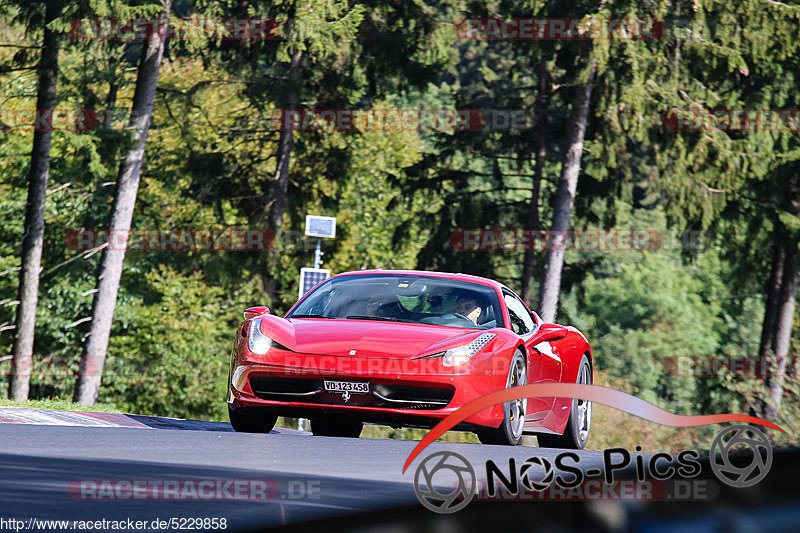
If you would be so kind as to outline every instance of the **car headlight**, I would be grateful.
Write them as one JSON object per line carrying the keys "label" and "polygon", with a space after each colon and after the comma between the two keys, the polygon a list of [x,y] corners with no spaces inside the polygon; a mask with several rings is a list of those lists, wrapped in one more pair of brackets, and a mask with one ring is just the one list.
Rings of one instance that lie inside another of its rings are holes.
{"label": "car headlight", "polygon": [[272,340],[261,332],[260,325],[261,327],[261,318],[256,318],[251,321],[248,334],[248,347],[251,352],[257,354],[266,354],[272,344]]}
{"label": "car headlight", "polygon": [[497,334],[491,333],[484,333],[469,343],[446,351],[443,357],[442,364],[445,366],[457,366],[465,364],[487,344]]}

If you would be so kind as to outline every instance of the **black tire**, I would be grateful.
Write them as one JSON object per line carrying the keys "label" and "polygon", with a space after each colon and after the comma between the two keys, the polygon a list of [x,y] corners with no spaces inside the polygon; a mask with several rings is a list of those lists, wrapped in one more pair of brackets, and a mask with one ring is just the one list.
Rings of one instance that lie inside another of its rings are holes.
{"label": "black tire", "polygon": [[357,438],[359,437],[363,428],[363,422],[344,416],[328,415],[323,417],[318,417],[310,419],[311,428],[313,435],[318,436]]}
{"label": "black tire", "polygon": [[[527,399],[520,399],[509,402],[505,402],[503,407],[504,415],[503,420],[498,428],[487,428],[477,432],[479,440],[484,444],[506,445],[513,446],[519,445],[522,439],[524,427],[524,416],[527,405]],[[506,387],[525,385],[527,381],[527,367],[524,354],[517,350],[510,364]],[[521,412],[523,418],[518,418]]]}
{"label": "black tire", "polygon": [[[539,447],[572,449],[579,450],[584,448],[588,440],[591,421],[591,403],[585,400],[573,399],[569,418],[563,435],[542,434],[537,436]],[[592,371],[587,357],[585,354],[582,358],[576,383],[592,384]]]}
{"label": "black tire", "polygon": [[278,416],[271,409],[265,408],[244,408],[232,409],[229,405],[229,419],[233,428],[236,432],[251,433],[267,433],[271,431],[277,421]]}

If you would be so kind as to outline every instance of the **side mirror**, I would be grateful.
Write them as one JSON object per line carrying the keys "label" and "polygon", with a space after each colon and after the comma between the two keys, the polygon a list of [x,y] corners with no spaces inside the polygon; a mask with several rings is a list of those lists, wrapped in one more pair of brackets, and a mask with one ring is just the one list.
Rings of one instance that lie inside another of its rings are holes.
{"label": "side mirror", "polygon": [[535,324],[534,331],[538,331],[541,327],[543,323],[542,319],[539,316],[535,311],[531,311],[531,313],[534,319]]}
{"label": "side mirror", "polygon": [[265,306],[256,306],[248,308],[243,312],[245,320],[250,319],[266,314],[269,314],[270,312],[269,308]]}

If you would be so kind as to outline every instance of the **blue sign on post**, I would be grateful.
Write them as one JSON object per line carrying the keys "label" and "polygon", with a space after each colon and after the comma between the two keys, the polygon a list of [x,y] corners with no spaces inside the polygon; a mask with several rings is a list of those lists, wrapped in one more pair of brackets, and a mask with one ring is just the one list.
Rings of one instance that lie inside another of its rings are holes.
{"label": "blue sign on post", "polygon": [[306,215],[305,234],[308,236],[324,238],[334,238],[336,231],[336,218],[332,217],[311,215]]}

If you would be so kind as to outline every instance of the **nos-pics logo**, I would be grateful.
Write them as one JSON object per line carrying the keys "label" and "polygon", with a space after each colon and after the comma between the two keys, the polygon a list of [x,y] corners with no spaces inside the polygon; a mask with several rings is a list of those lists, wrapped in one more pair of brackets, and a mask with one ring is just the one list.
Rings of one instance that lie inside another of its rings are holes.
{"label": "nos-pics logo", "polygon": [[[773,459],[773,450],[767,435],[751,425],[735,425],[723,429],[713,439],[709,455],[710,468],[721,482],[736,488],[750,487],[764,479],[771,467]],[[414,483],[415,493],[423,506],[437,513],[452,513],[464,508],[476,495],[478,484],[474,468],[462,455],[448,451],[440,451],[429,455],[419,464],[415,472]],[[523,483],[528,490],[542,491],[549,487],[553,480],[553,472],[543,464],[538,464],[545,469],[545,478],[534,481],[523,476]]]}

